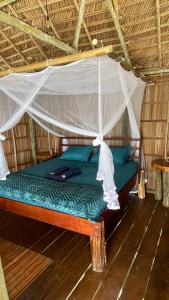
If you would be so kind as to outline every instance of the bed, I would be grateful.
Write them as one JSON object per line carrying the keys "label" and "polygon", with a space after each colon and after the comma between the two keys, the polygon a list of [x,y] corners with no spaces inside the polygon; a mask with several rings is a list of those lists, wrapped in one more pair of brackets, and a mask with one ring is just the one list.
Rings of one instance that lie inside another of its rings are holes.
{"label": "bed", "polygon": [[[106,261],[105,226],[114,216],[114,211],[106,209],[106,204],[103,200],[103,194],[101,182],[96,181],[97,163],[91,162],[72,161],[70,160],[64,161],[58,157],[18,172],[12,173],[8,178],[8,180],[0,182],[0,209],[8,211],[44,222],[90,236],[92,264],[92,269],[99,272],[103,271]],[[127,202],[127,195],[136,183],[137,177],[139,173],[140,155],[136,157],[130,157],[124,165],[119,165],[115,167],[115,181],[117,189],[122,210]],[[68,179],[64,182],[57,182],[46,178],[46,175],[55,168],[63,167],[65,164],[71,167],[79,167],[82,171],[80,175]],[[131,141],[137,141],[137,150],[140,150],[141,142],[139,139],[124,138],[114,137],[106,140],[115,140],[128,142]],[[67,142],[70,146],[75,145],[74,141],[78,139],[77,137],[68,137]],[[64,146],[66,146],[65,139],[60,138],[60,154]],[[85,138],[80,137],[79,140],[85,140]]]}

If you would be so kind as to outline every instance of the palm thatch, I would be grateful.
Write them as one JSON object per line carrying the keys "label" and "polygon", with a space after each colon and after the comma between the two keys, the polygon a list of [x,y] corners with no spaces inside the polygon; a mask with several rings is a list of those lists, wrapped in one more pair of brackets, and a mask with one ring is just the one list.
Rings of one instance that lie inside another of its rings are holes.
{"label": "palm thatch", "polygon": [[168,30],[169,0],[164,0],[160,1],[156,0],[143,1],[139,0],[82,0],[24,0],[1,0],[0,3],[0,64],[1,70],[6,70],[12,68],[39,62],[45,60],[55,58],[79,51],[86,51],[94,48],[91,40],[98,39],[100,45],[113,45],[113,50],[115,54],[123,58],[137,70],[150,77],[151,81],[153,74],[165,74],[169,72],[169,34]]}

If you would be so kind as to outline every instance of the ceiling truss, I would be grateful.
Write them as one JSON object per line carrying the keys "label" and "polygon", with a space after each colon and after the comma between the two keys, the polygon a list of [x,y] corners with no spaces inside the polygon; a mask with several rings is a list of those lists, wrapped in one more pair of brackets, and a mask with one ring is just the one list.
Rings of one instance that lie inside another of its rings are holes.
{"label": "ceiling truss", "polygon": [[[64,4],[56,0],[48,0],[47,5],[45,0],[38,0],[32,4],[23,6],[25,0],[16,1],[18,0],[0,0],[0,22],[6,24],[0,30],[0,34],[2,38],[0,42],[0,60],[1,64],[0,68],[5,70],[9,68],[13,70],[16,67],[20,68],[23,63],[25,68],[30,65],[58,56],[63,56],[62,51],[71,56],[77,53],[88,49],[111,44],[113,45],[113,56],[118,58],[125,69],[134,71],[137,76],[141,77],[169,73],[169,34],[167,30],[169,22],[169,4],[161,2],[160,0],[154,0],[155,6],[149,2],[144,1],[132,0],[131,3],[126,2],[125,5],[117,0],[92,0],[88,1],[82,0],[73,0]],[[34,10],[36,10],[37,23],[38,28],[30,24],[36,24],[31,17],[31,10],[33,14],[32,18],[34,18]],[[10,36],[11,27],[18,29],[15,34]],[[97,39],[98,43],[94,46],[93,39]],[[47,33],[50,29],[51,35]],[[139,4],[141,8],[138,10]],[[145,2],[144,6],[141,4]],[[166,63],[168,58],[168,64]]]}

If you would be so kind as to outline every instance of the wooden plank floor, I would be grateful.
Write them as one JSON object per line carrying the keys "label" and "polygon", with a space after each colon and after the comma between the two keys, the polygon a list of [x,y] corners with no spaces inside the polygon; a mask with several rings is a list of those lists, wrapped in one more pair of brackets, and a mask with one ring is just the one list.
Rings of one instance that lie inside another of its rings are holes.
{"label": "wooden plank floor", "polygon": [[39,300],[43,299],[48,300],[62,300],[66,299],[93,300],[107,300],[111,299],[124,300],[169,300],[169,209],[164,208],[160,202],[155,201],[153,195],[147,195],[146,200],[140,200],[135,197],[131,198],[130,204],[116,226],[114,225],[113,233],[108,238],[107,243],[108,263],[103,273],[96,273],[91,271],[90,257],[89,238],[75,233],[54,227],[50,225],[32,220],[9,213],[0,211],[0,238],[23,246],[38,252],[52,259],[53,263],[25,290],[21,293],[17,300]]}

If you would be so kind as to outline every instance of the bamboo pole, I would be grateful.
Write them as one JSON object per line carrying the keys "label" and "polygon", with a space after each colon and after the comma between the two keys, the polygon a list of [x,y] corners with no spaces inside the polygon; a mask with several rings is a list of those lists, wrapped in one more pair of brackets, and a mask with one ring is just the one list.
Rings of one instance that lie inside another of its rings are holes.
{"label": "bamboo pole", "polygon": [[76,50],[78,47],[78,46],[80,35],[81,27],[83,22],[83,18],[85,9],[85,0],[81,0],[80,2],[79,13],[77,21],[75,30],[74,35],[73,46]]}
{"label": "bamboo pole", "polygon": [[23,32],[27,34],[30,34],[36,38],[56,47],[68,53],[75,53],[76,51],[75,49],[67,44],[56,38],[24,22],[0,10],[0,22],[4,23],[10,26],[14,27]]}
{"label": "bamboo pole", "polygon": [[159,62],[161,68],[162,66],[162,56],[161,41],[161,37],[160,22],[160,1],[158,0],[155,1],[156,9],[156,15],[157,31],[158,46],[158,50]]}
{"label": "bamboo pole", "polygon": [[33,161],[34,164],[37,164],[37,158],[36,147],[36,143],[35,139],[34,130],[33,121],[31,117],[29,115],[29,130],[30,134],[31,146]]}
{"label": "bamboo pole", "polygon": [[1,71],[0,73],[0,77],[10,74],[11,72],[15,73],[28,72],[46,68],[47,67],[49,66],[60,65],[72,62],[83,59],[92,57],[97,56],[105,55],[113,52],[113,46],[111,45],[104,47],[78,53],[53,59],[49,59],[49,60],[31,64],[19,67],[11,68],[9,70]]}
{"label": "bamboo pole", "polygon": [[122,49],[124,53],[125,59],[127,62],[127,63],[131,64],[131,63],[128,51],[123,35],[119,21],[119,20],[118,16],[117,16],[114,8],[112,2],[112,0],[106,0],[107,4],[109,10],[115,26],[116,31],[118,35]]}
{"label": "bamboo pole", "polygon": [[49,19],[48,20],[49,24],[53,31],[55,35],[58,39],[62,39],[61,38],[51,19],[48,15],[48,14],[47,10],[45,6],[41,0],[38,0],[38,2],[46,18],[47,18],[47,15]]}
{"label": "bamboo pole", "polygon": [[[83,23],[82,21],[84,29],[90,44],[92,49],[95,49],[94,45],[92,43],[92,39],[86,24],[85,20],[83,18]],[[74,3],[77,11],[79,12],[79,6],[77,2],[77,0],[73,0]]]}
{"label": "bamboo pole", "polygon": [[127,63],[121,56],[116,55],[113,51],[113,45],[103,47],[94,49],[82,52],[79,52],[75,54],[60,57],[53,59],[46,60],[41,62],[35,63],[28,65],[19,67],[9,68],[8,70],[0,71],[0,77],[2,77],[12,73],[30,72],[33,71],[43,69],[49,66],[62,65],[73,62],[79,60],[89,58],[96,56],[100,56],[109,54],[111,53],[112,58],[118,61],[120,61],[122,67],[128,71],[133,71],[133,73],[147,83],[149,82],[144,75],[135,69],[132,65]]}

